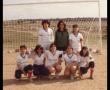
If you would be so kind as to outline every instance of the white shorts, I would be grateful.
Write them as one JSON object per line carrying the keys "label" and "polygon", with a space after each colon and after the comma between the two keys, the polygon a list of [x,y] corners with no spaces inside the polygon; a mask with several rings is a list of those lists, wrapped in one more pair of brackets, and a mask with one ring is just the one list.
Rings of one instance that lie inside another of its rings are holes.
{"label": "white shorts", "polygon": [[74,53],[80,52],[81,50],[81,48],[73,48]]}
{"label": "white shorts", "polygon": [[49,50],[50,44],[52,43],[45,43],[47,44],[43,44],[42,46],[44,49],[45,50]]}

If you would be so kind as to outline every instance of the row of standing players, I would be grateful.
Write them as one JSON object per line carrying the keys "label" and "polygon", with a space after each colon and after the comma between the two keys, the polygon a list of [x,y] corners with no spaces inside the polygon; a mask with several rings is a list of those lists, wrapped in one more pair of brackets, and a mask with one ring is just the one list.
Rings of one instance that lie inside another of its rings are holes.
{"label": "row of standing players", "polygon": [[[81,79],[83,75],[83,74],[87,73],[88,69],[90,69],[90,79],[93,79],[94,64],[94,60],[93,59],[90,55],[87,47],[85,46],[83,46],[83,37],[81,33],[79,33],[79,28],[77,24],[73,25],[73,29],[72,33],[68,34],[66,27],[66,25],[63,21],[59,21],[57,26],[58,28],[58,29],[55,33],[55,40],[54,40],[53,33],[52,29],[49,28],[50,24],[47,20],[43,20],[42,23],[43,28],[38,32],[38,44],[35,49],[31,52],[27,51],[25,45],[21,45],[20,48],[20,53],[17,58],[17,68],[15,72],[15,75],[16,79],[20,79],[21,78],[21,74],[24,73],[24,75],[27,75],[31,80],[32,73],[33,71],[33,75],[38,77],[45,76],[49,76],[52,74],[50,73],[55,73],[56,78],[59,78],[59,73],[60,73],[62,69],[61,64],[64,60],[65,62],[65,66],[64,75],[65,77],[69,77],[72,79],[74,79],[76,73],[78,70],[79,76]],[[27,64],[28,57],[33,59],[33,65],[31,65]],[[52,43],[53,41],[55,42],[53,43]]]}

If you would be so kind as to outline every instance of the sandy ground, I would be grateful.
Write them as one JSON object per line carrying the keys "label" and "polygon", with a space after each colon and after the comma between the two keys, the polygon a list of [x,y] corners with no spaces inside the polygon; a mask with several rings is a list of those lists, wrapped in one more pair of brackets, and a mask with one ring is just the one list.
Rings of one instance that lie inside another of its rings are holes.
{"label": "sandy ground", "polygon": [[[12,53],[10,54],[6,52],[8,51],[4,50],[3,53],[3,90],[107,90],[107,51],[106,49],[108,48],[104,48],[103,50],[103,54],[101,55],[94,54],[93,56],[94,56],[95,61],[96,65],[94,75],[94,80],[87,79],[85,80],[77,80],[75,81],[63,79],[61,80],[33,80],[35,81],[31,83],[26,79],[21,80],[23,81],[17,82],[14,78],[14,73],[16,66],[16,53]],[[63,70],[61,73],[62,76],[63,72]],[[64,67],[63,65],[63,69],[64,71]]]}

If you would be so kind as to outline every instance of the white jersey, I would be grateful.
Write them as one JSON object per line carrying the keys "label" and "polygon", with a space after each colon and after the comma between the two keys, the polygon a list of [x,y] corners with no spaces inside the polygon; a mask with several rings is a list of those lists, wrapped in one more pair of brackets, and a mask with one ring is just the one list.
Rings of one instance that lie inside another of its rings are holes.
{"label": "white jersey", "polygon": [[35,57],[33,59],[34,63],[33,64],[39,65],[43,65],[44,64],[45,54],[41,54],[41,56],[35,55]]}
{"label": "white jersey", "polygon": [[87,67],[90,61],[94,61],[94,59],[90,56],[92,55],[90,55],[86,57],[80,56],[78,56],[79,63],[80,67]]}
{"label": "white jersey", "polygon": [[62,58],[62,59],[66,61],[67,65],[72,63],[74,61],[78,62],[77,61],[77,56],[74,54],[69,54],[71,55],[64,54]]}
{"label": "white jersey", "polygon": [[24,68],[24,67],[28,65],[27,60],[28,62],[28,55],[27,54],[21,55],[19,54],[17,57],[17,64],[20,64],[22,71]]}
{"label": "white jersey", "polygon": [[53,54],[48,50],[47,52],[46,50],[47,61],[46,62],[46,66],[51,66],[57,62],[58,62],[59,55],[64,53],[62,52],[64,51],[60,51],[56,50],[55,54]]}
{"label": "white jersey", "polygon": [[49,30],[40,29],[38,33],[38,44],[43,45],[41,46],[45,49],[49,49],[50,44],[54,41],[53,30],[50,28],[47,29]]}
{"label": "white jersey", "polygon": [[72,32],[69,36],[69,40],[73,41],[72,42],[72,48],[73,48],[75,52],[79,52],[81,49],[81,45],[80,40],[84,38],[83,37],[81,33],[78,33],[78,35],[76,37]]}

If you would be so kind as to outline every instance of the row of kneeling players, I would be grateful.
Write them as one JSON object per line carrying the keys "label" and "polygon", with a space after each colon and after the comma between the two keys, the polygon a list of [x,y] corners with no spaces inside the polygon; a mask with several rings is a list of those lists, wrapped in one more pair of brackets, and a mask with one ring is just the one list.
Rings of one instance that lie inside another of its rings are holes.
{"label": "row of kneeling players", "polygon": [[[42,46],[41,45],[37,45],[34,50],[30,51],[28,51],[26,45],[21,45],[20,47],[20,51],[17,57],[17,67],[15,71],[15,78],[18,80],[20,80],[22,75],[23,74],[29,78],[31,81],[32,79],[32,75],[38,78],[42,78],[42,76],[45,76],[51,79],[53,78],[52,73],[55,73],[55,75],[54,77],[58,79],[60,78],[60,74],[62,70],[62,62],[66,62],[65,63],[64,77],[67,78],[69,77],[72,80],[74,80],[76,76],[76,72],[77,73],[79,78],[82,79],[83,79],[83,75],[90,71],[89,76],[90,79],[93,79],[94,65],[94,60],[90,54],[87,47],[85,46],[83,46],[80,52],[76,54],[75,52],[74,54],[74,49],[72,47],[68,46],[69,47],[65,50],[67,51],[61,51],[57,50],[56,45],[53,43],[52,43],[49,48],[49,50],[44,50]],[[28,60],[32,60],[33,64],[33,65],[28,63]]]}

